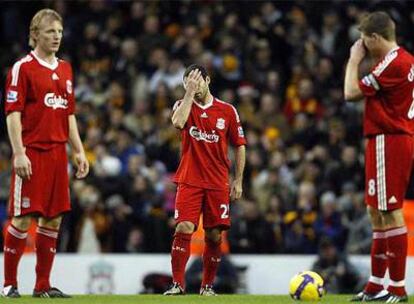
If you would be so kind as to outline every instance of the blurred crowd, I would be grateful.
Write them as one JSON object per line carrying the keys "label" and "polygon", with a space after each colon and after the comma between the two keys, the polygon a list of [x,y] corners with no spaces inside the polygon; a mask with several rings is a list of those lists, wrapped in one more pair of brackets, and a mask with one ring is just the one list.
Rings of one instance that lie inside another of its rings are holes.
{"label": "blurred crowd", "polygon": [[[363,103],[344,103],[342,88],[344,68],[351,44],[360,36],[356,26],[363,13],[375,9],[386,9],[398,24],[398,42],[409,50],[413,51],[414,3],[401,1],[279,1],[275,2],[233,1],[156,1],[140,2],[94,0],[90,1],[3,2],[0,14],[0,60],[2,85],[7,71],[14,61],[28,52],[28,30],[31,17],[38,9],[48,6],[58,11],[64,17],[64,41],[59,56],[74,64],[78,123],[91,168],[90,176],[85,180],[71,180],[73,211],[65,217],[59,251],[75,252],[169,252],[174,223],[173,217],[175,184],[170,180],[179,162],[180,144],[179,134],[170,123],[172,104],[183,96],[182,77],[185,67],[192,63],[199,63],[207,68],[212,79],[211,88],[213,95],[236,106],[240,114],[248,142],[243,199],[232,205],[233,226],[227,235],[231,253],[317,253],[321,239],[330,238],[339,252],[368,253],[370,248],[371,230],[365,210],[363,190],[364,186],[362,119]],[[11,152],[4,123],[0,133],[0,223],[5,223],[11,167]],[[366,71],[372,63],[367,60],[362,67]]]}

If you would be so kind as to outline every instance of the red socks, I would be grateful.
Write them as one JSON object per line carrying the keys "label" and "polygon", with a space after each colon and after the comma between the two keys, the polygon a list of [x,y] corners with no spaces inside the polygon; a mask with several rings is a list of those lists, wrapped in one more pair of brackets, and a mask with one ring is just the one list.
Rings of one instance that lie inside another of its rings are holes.
{"label": "red socks", "polygon": [[35,291],[47,291],[51,287],[49,282],[50,274],[52,266],[56,252],[56,246],[58,235],[58,231],[48,228],[42,227],[38,227],[36,231],[36,255],[37,259],[36,270],[36,280]]}
{"label": "red socks", "polygon": [[408,242],[407,235],[407,227],[397,227],[386,231],[374,230],[373,237],[373,241],[371,249],[371,264],[372,274],[366,287],[365,288],[365,292],[373,294],[382,290],[383,288],[385,272],[388,266],[390,280],[388,288],[388,291],[398,296],[402,296],[406,294],[405,287],[405,274],[407,251]]}
{"label": "red socks", "polygon": [[212,241],[205,237],[205,244],[203,256],[203,272],[202,287],[207,285],[212,286],[213,284],[218,267],[221,260],[221,241],[217,242]]}
{"label": "red socks", "polygon": [[368,283],[365,288],[365,292],[372,294],[378,293],[379,291],[383,290],[384,278],[388,266],[387,249],[387,244],[386,231],[380,230],[373,230],[373,237],[371,249],[371,276]]}
{"label": "red socks", "polygon": [[185,279],[184,281],[185,268],[190,255],[190,245],[192,234],[179,233],[175,233],[171,253],[171,261],[172,267],[173,281],[180,284],[182,288],[185,288]]}
{"label": "red socks", "polygon": [[388,291],[398,296],[402,296],[406,294],[405,287],[405,278],[406,262],[408,242],[407,233],[407,229],[404,225],[404,227],[400,227],[391,229],[386,232],[387,238],[388,247],[387,252],[389,268],[390,283],[388,287]]}
{"label": "red socks", "polygon": [[4,274],[5,278],[4,285],[5,287],[11,285],[17,288],[17,270],[20,259],[24,252],[26,243],[27,233],[16,228],[10,223],[6,230],[4,242]]}

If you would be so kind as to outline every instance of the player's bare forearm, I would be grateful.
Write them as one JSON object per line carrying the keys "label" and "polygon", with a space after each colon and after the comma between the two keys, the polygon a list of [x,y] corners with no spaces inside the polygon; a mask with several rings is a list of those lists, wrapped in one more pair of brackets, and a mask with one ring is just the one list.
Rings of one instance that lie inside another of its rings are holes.
{"label": "player's bare forearm", "polygon": [[22,133],[21,112],[13,112],[8,115],[6,120],[7,122],[8,132],[13,151],[13,166],[16,174],[24,179],[29,179],[32,174],[32,168],[30,160],[27,156],[25,151],[25,147],[23,146]]}
{"label": "player's bare forearm", "polygon": [[236,164],[235,173],[235,180],[241,183],[242,183],[243,179],[243,174],[245,166],[246,156],[246,150],[245,145],[241,145],[236,148],[235,153]]}
{"label": "player's bare forearm", "polygon": [[70,115],[68,119],[69,119],[69,141],[74,151],[74,161],[77,168],[77,172],[75,174],[77,178],[82,178],[86,177],[89,171],[89,163],[86,157],[82,143],[80,137],[78,129],[75,115]]}
{"label": "player's bare forearm", "polygon": [[172,117],[172,122],[174,126],[175,127],[181,129],[184,127],[187,121],[190,114],[194,96],[194,93],[192,92],[187,91],[181,103],[174,112],[174,113]]}
{"label": "player's bare forearm", "polygon": [[7,125],[8,133],[11,144],[13,150],[13,154],[22,154],[26,151],[25,150],[23,145],[22,134],[21,113],[16,111],[11,113],[7,115]]}
{"label": "player's bare forearm", "polygon": [[350,101],[357,101],[362,99],[363,98],[363,94],[358,84],[358,73],[359,63],[352,59],[350,59],[347,64],[345,76],[344,89],[344,94],[345,100]]}
{"label": "player's bare forearm", "polygon": [[184,127],[187,121],[190,114],[194,96],[199,85],[199,83],[202,77],[201,72],[197,69],[190,71],[188,76],[184,80],[184,86],[186,90],[183,100],[179,106],[175,110],[172,117],[172,122],[175,127],[181,129]]}
{"label": "player's bare forearm", "polygon": [[242,195],[243,174],[245,165],[245,147],[246,146],[243,145],[236,147],[235,152],[236,163],[235,178],[233,182],[232,182],[230,194],[230,199],[233,200],[238,200]]}
{"label": "player's bare forearm", "polygon": [[80,137],[77,125],[77,123],[75,115],[69,115],[68,120],[69,118],[69,142],[71,146],[75,153],[84,153],[84,151],[82,143]]}
{"label": "player's bare forearm", "polygon": [[362,39],[357,39],[359,40],[355,41],[350,50],[350,56],[346,68],[344,87],[344,94],[345,100],[350,101],[357,101],[363,99],[363,94],[359,86],[358,75],[359,65],[361,61],[362,61],[366,54],[366,50]]}

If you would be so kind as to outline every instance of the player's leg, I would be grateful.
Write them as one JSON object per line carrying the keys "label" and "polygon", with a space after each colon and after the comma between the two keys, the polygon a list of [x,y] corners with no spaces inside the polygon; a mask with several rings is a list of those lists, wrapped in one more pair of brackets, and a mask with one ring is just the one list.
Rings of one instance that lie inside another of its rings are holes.
{"label": "player's leg", "polygon": [[387,251],[390,282],[387,290],[394,296],[406,298],[405,283],[406,262],[407,256],[407,249],[408,245],[407,230],[404,219],[402,209],[398,209],[388,212],[383,212],[383,219],[387,228],[386,234],[387,238]]}
{"label": "player's leg", "polygon": [[382,198],[383,192],[383,175],[385,170],[384,157],[384,136],[381,135],[367,140],[365,155],[365,199],[367,206],[367,210],[370,216],[370,220],[373,228],[373,234],[371,250],[371,275],[368,282],[363,291],[354,296],[351,301],[365,301],[373,299],[379,300],[387,296],[388,292],[383,287],[384,276],[387,268],[387,255],[386,257],[387,243],[385,233],[386,231],[379,208],[383,202]]}
{"label": "player's leg", "polygon": [[4,287],[2,293],[3,296],[10,297],[19,297],[17,279],[17,271],[19,262],[24,252],[26,244],[27,232],[30,226],[32,218],[29,214],[25,216],[15,217],[12,218],[10,223],[6,229],[4,241]]}
{"label": "player's leg", "polygon": [[406,191],[408,186],[412,168],[414,149],[414,143],[411,136],[401,135],[387,135],[384,140],[385,156],[384,154],[385,164],[385,169],[383,178],[384,190],[381,208],[383,221],[386,226],[388,269],[390,279],[390,283],[388,289],[392,298],[390,301],[397,302],[397,297],[399,302],[406,300],[405,281],[405,274],[407,251],[407,229],[404,220],[402,209]]}
{"label": "player's leg", "polygon": [[195,224],[188,221],[184,221],[177,224],[174,235],[173,240],[171,251],[171,261],[173,281],[173,285],[170,290],[165,293],[165,295],[183,294],[185,289],[185,270],[188,260],[190,256],[190,246],[192,234],[195,229]]}
{"label": "player's leg", "polygon": [[220,263],[222,254],[221,249],[221,242],[222,228],[205,228],[205,245],[202,260],[203,258],[203,275],[201,287],[200,294],[205,295],[216,295],[212,288],[215,277]]}
{"label": "player's leg", "polygon": [[223,190],[206,190],[206,194],[205,203],[203,207],[203,222],[205,233],[205,245],[203,255],[203,276],[200,294],[205,295],[216,295],[212,287],[221,259],[222,254],[221,249],[221,239],[222,231],[230,227],[230,211],[229,207],[230,199],[228,188]]}
{"label": "player's leg", "polygon": [[55,256],[59,229],[62,220],[62,216],[58,216],[50,219],[41,216],[38,220],[38,224],[36,232],[36,238],[35,242],[36,250],[36,281],[33,296],[38,297],[69,297],[52,287],[50,286],[50,274]]}
{"label": "player's leg", "polygon": [[199,219],[203,197],[203,189],[183,184],[177,186],[177,193],[175,207],[175,219],[177,224],[174,235],[171,251],[171,261],[173,280],[173,286],[163,294],[165,295],[176,295],[183,294],[185,289],[185,268],[190,255],[190,248],[191,238]]}
{"label": "player's leg", "polygon": [[34,297],[46,297],[63,298],[70,297],[56,288],[51,287],[49,280],[51,271],[56,253],[56,249],[59,230],[62,219],[62,214],[70,210],[69,185],[69,180],[67,170],[68,161],[66,151],[66,146],[62,144],[46,152],[41,153],[39,164],[39,171],[44,174],[38,179],[44,184],[38,188],[48,188],[51,194],[42,200],[42,208],[41,217],[38,219],[35,244],[36,248],[36,282],[33,294]]}
{"label": "player's leg", "polygon": [[30,226],[32,219],[32,215],[38,212],[42,208],[38,205],[39,197],[38,173],[38,160],[39,156],[36,150],[31,149],[27,149],[26,153],[30,160],[32,165],[33,173],[30,179],[22,179],[12,169],[9,199],[8,213],[12,220],[6,230],[4,242],[4,270],[5,278],[4,285],[5,287],[2,293],[11,296],[18,296],[17,287],[17,282],[16,278],[19,262],[24,251],[26,243],[27,232]]}
{"label": "player's leg", "polygon": [[387,249],[386,227],[383,221],[381,212],[375,208],[368,206],[367,208],[371,223],[373,232],[372,242],[371,249],[371,275],[367,284],[365,288],[365,292],[369,294],[375,294],[381,292],[384,288],[384,279],[386,271],[388,266]]}

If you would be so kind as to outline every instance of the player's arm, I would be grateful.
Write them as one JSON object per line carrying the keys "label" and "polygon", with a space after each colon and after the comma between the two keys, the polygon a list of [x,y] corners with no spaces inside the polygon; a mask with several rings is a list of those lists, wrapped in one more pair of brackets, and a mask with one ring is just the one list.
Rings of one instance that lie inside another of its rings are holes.
{"label": "player's arm", "polygon": [[361,39],[360,39],[355,42],[351,48],[350,53],[350,57],[347,64],[346,69],[344,85],[344,97],[346,101],[356,101],[361,100],[364,96],[362,91],[359,86],[359,81],[358,77],[359,65],[366,53],[363,43]]}
{"label": "player's arm", "polygon": [[246,154],[246,150],[245,145],[241,145],[235,148],[235,158],[236,162],[235,171],[235,178],[232,184],[230,196],[232,200],[236,200],[240,198],[242,194],[243,176],[245,166]]}
{"label": "player's arm", "polygon": [[14,111],[8,114],[6,120],[9,138],[10,140],[13,152],[13,163],[14,169],[17,175],[24,179],[29,179],[32,174],[32,170],[31,163],[25,152],[25,147],[23,146],[22,133],[21,112]]}
{"label": "player's arm", "polygon": [[182,101],[174,111],[172,118],[172,123],[176,128],[180,129],[184,128],[190,114],[194,96],[198,87],[198,84],[200,80],[201,75],[200,71],[196,69],[191,71],[187,77],[185,81],[185,86],[186,92]]}
{"label": "player's arm", "polygon": [[82,178],[86,177],[89,171],[89,163],[86,157],[82,143],[80,137],[78,129],[77,124],[76,118],[74,114],[68,115],[69,125],[69,142],[73,150],[75,164],[77,168],[76,177],[78,178]]}

